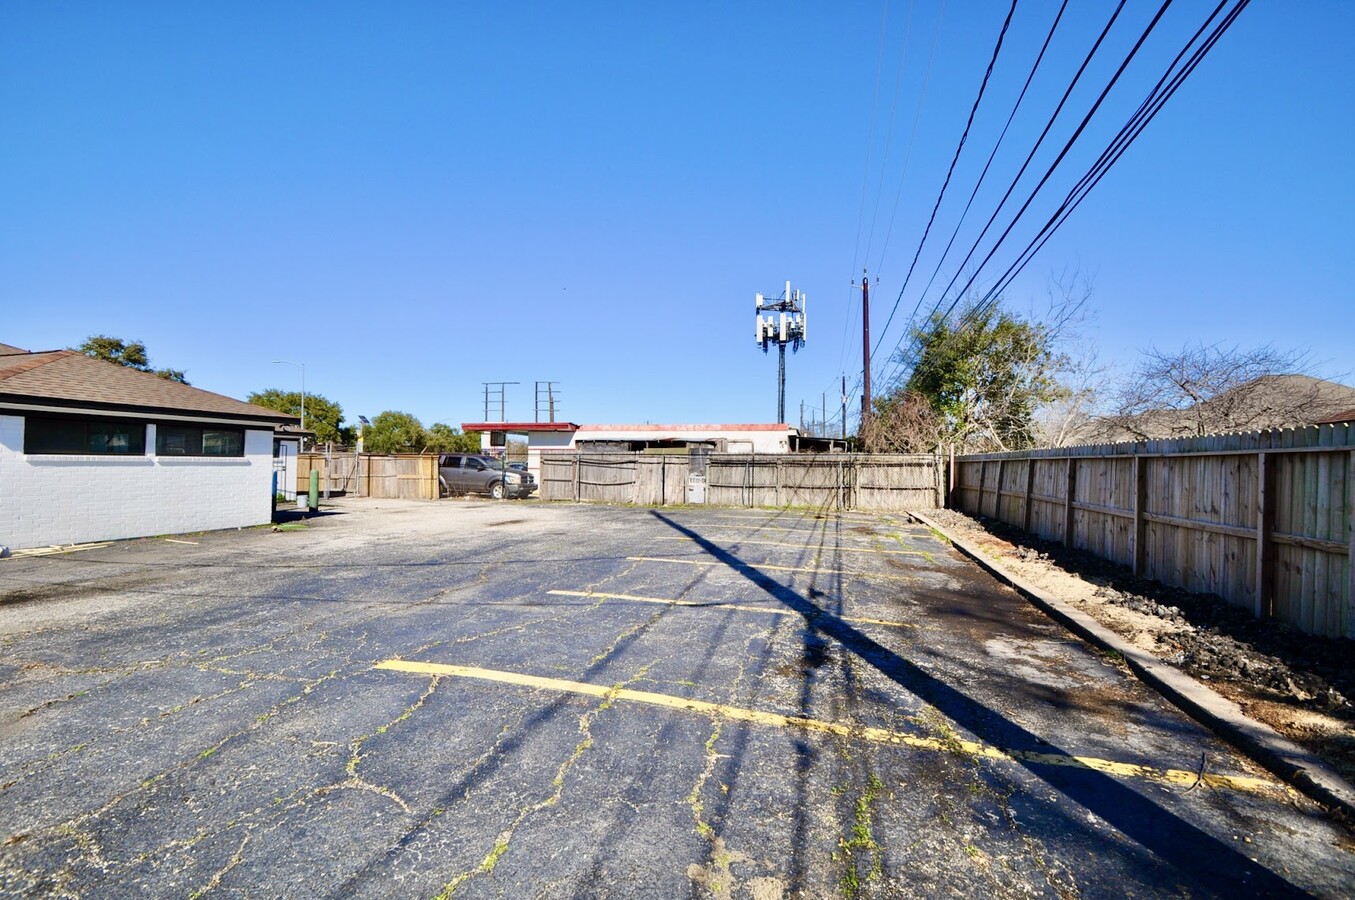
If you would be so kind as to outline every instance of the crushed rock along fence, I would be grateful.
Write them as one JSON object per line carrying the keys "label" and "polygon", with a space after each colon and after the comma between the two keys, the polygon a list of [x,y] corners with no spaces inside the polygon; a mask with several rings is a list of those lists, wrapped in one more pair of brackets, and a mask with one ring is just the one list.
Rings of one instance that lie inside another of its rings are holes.
{"label": "crushed rock along fence", "polygon": [[1259,618],[1276,618],[1314,636],[1355,638],[1355,527],[1355,426],[1344,424],[1202,437],[957,457],[949,505],[967,513],[983,515],[1130,567],[1136,574],[1193,591],[1219,595],[1230,604],[1250,609]]}
{"label": "crushed rock along fence", "polygon": [[939,457],[928,455],[820,454],[713,454],[697,456],[617,452],[589,453],[544,450],[541,454],[540,496],[543,500],[667,505],[687,503],[689,475],[704,476],[705,502],[714,505],[754,507],[802,506],[828,509],[891,511],[935,509],[944,499],[943,468]]}

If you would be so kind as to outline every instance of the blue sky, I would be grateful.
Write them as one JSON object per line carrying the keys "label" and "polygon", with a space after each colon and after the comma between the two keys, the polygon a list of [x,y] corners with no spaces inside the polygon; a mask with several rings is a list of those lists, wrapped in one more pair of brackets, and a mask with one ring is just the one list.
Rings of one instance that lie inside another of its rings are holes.
{"label": "blue sky", "polygon": [[[753,344],[753,293],[777,294],[787,279],[809,294],[809,345],[788,360],[788,419],[826,392],[831,414],[840,373],[860,379],[859,296],[849,284],[869,265],[876,335],[897,298],[1009,6],[1007,2],[680,4],[6,3],[0,11],[0,341],[34,349],[73,346],[95,332],[145,341],[155,365],[185,369],[195,385],[237,397],[265,387],[296,388],[299,372],[272,359],[305,361],[307,387],[342,404],[349,420],[393,408],[452,424],[481,419],[481,382],[509,380],[508,418],[532,419],[532,381],[559,382],[560,416],[578,422],[772,421],[777,363]],[[1321,372],[1351,381],[1355,363],[1355,255],[1349,206],[1355,195],[1355,3],[1253,2],[1150,127],[1007,291],[1014,309],[1044,296],[1049,273],[1076,269],[1094,278],[1096,323],[1086,335],[1104,360],[1128,368],[1140,348],[1198,342],[1309,348]],[[892,349],[965,204],[1058,7],[1021,0],[950,188],[884,348]],[[956,243],[972,243],[1113,7],[1073,1]],[[1121,125],[1212,5],[1176,2],[1032,209],[1046,215]],[[1159,4],[1132,0],[1033,164],[1041,175]],[[978,281],[999,275],[1033,232],[1019,226]],[[959,265],[954,253],[941,267],[943,284]]]}

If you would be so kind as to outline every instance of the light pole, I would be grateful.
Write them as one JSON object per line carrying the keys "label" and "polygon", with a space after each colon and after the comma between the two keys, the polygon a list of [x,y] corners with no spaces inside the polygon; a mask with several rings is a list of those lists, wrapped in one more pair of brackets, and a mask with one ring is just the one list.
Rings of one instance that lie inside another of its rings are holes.
{"label": "light pole", "polygon": [[273,364],[287,364],[299,367],[301,371],[301,406],[300,427],[303,432],[305,429],[305,401],[306,397],[305,386],[305,364],[286,360],[274,360]]}

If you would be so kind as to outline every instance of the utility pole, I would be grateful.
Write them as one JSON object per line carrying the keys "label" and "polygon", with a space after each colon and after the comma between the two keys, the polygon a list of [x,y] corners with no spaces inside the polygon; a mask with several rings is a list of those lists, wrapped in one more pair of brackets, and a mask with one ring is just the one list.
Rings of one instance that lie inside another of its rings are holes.
{"label": "utility pole", "polygon": [[848,397],[845,376],[843,374],[841,386],[841,412],[842,416],[841,423],[841,438],[845,441],[847,437],[847,405]]}
{"label": "utility pole", "polygon": [[858,432],[865,433],[871,413],[871,359],[869,316],[869,281],[867,273],[863,268],[863,277],[861,285],[863,296],[863,389],[861,422]]}
{"label": "utility pole", "polygon": [[785,291],[781,298],[768,301],[760,292],[755,295],[757,308],[756,323],[756,340],[765,354],[773,342],[778,346],[779,356],[778,381],[778,403],[777,424],[786,423],[784,400],[785,378],[785,351],[788,343],[794,353],[806,343],[807,329],[807,296],[803,291],[791,291],[791,284],[787,280]]}

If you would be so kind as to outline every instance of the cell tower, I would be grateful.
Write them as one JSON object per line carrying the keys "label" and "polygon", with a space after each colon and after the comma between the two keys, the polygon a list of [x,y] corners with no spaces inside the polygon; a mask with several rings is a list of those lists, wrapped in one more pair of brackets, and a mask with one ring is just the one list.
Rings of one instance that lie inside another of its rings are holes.
{"label": "cell tower", "polygon": [[807,296],[804,292],[791,290],[791,284],[787,280],[784,294],[779,299],[769,300],[760,293],[756,294],[757,314],[757,341],[765,354],[774,343],[779,351],[777,423],[785,423],[785,352],[788,344],[794,352],[806,343],[807,305]]}

